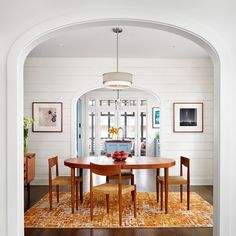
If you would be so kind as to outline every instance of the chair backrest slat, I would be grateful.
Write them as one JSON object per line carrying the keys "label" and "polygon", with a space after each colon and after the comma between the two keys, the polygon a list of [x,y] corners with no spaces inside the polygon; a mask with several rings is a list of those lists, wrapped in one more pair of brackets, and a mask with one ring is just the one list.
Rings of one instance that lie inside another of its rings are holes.
{"label": "chair backrest slat", "polygon": [[48,159],[49,169],[49,177],[51,180],[52,176],[52,167],[56,166],[56,176],[60,175],[59,174],[58,165],[58,156],[53,157]]}
{"label": "chair backrest slat", "polygon": [[187,178],[189,181],[190,175],[190,159],[186,157],[181,156],[180,159],[180,176],[183,176],[183,167],[184,165],[187,169]]}
{"label": "chair backrest slat", "polygon": [[58,164],[58,156],[53,157],[48,159],[49,167],[52,168],[53,166]]}
{"label": "chair backrest slat", "polygon": [[93,174],[95,174],[105,176],[118,175],[118,192],[120,196],[121,194],[121,184],[122,186],[121,179],[121,166],[119,165],[110,166],[104,165],[99,165],[92,163],[90,163],[90,191],[92,191],[93,187]]}
{"label": "chair backrest slat", "polygon": [[95,163],[90,163],[90,169],[91,173],[92,173],[104,176],[116,175],[120,173],[121,173],[121,166],[119,165],[110,166],[94,164]]}
{"label": "chair backrest slat", "polygon": [[190,159],[186,157],[181,156],[181,165],[183,165],[188,168],[189,168],[190,164]]}

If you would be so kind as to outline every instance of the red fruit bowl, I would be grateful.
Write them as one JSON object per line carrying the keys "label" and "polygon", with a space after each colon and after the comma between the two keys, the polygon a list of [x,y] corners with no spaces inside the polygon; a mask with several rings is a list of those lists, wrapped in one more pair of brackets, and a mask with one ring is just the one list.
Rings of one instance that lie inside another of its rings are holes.
{"label": "red fruit bowl", "polygon": [[123,161],[127,159],[127,156],[122,156],[124,157],[118,157],[120,158],[114,157],[112,158],[116,161]]}
{"label": "red fruit bowl", "polygon": [[114,153],[111,155],[112,157],[115,161],[120,161],[128,159],[127,158],[127,156],[125,155],[121,155],[120,153],[118,154]]}

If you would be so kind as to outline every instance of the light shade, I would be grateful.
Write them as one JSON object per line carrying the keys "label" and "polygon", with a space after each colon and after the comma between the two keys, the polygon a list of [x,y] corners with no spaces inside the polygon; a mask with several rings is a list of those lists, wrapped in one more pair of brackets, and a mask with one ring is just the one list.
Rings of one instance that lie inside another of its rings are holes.
{"label": "light shade", "polygon": [[131,87],[132,83],[132,74],[125,72],[108,72],[103,74],[103,83],[106,88],[111,89],[125,89]]}

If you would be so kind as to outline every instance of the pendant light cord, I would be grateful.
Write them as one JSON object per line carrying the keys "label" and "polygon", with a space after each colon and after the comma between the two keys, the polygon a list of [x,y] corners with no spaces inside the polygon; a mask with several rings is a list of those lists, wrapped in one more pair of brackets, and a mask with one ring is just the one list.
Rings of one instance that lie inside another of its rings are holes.
{"label": "pendant light cord", "polygon": [[119,65],[118,61],[119,49],[118,51],[119,47],[119,35],[118,37],[119,33],[120,32],[116,32],[116,45],[117,43],[116,47],[117,45],[116,50],[117,59],[116,57],[117,60],[116,65],[117,70],[116,71],[118,72]]}
{"label": "pendant light cord", "polygon": [[120,91],[121,90],[117,89],[117,101],[121,100],[120,99]]}

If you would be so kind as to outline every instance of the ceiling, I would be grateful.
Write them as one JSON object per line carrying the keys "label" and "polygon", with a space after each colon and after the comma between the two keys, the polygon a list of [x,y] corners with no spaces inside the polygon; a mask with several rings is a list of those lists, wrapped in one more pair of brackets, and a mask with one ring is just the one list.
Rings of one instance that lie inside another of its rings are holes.
{"label": "ceiling", "polygon": [[[169,32],[158,30],[138,27],[124,26],[122,32],[119,37],[119,57],[124,58],[205,58],[209,57],[205,50],[195,43],[187,39]],[[116,36],[112,31],[112,27],[105,26],[107,27],[102,27],[86,28],[77,30],[69,31],[56,37],[52,38],[37,46],[29,55],[31,57],[116,57]]]}

